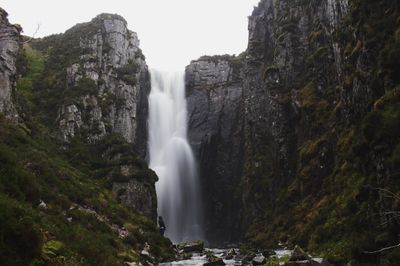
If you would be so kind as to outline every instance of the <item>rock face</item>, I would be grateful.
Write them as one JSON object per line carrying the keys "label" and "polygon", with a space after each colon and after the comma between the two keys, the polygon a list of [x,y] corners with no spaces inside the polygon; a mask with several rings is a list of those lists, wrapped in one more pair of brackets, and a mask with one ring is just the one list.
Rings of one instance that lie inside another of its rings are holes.
{"label": "rock face", "polygon": [[127,182],[114,182],[112,189],[113,192],[123,204],[129,207],[142,213],[148,217],[152,218],[153,221],[155,221],[157,217],[157,205],[156,196],[144,183],[134,179],[131,179]]}
{"label": "rock face", "polygon": [[221,56],[219,57],[204,57],[192,62],[186,69],[186,83],[189,123],[189,139],[199,162],[202,188],[207,195],[204,199],[206,239],[213,244],[219,244],[223,242],[230,242],[238,240],[239,228],[239,209],[240,199],[235,186],[240,179],[241,167],[241,143],[242,125],[240,116],[242,91],[241,73],[242,65],[240,59],[229,56]]}
{"label": "rock face", "polygon": [[21,43],[20,33],[21,29],[20,27],[9,23],[7,18],[8,14],[4,10],[0,8],[0,113],[4,114],[8,119],[16,120],[18,117],[12,98],[15,87],[16,74],[17,68],[17,58]]}
{"label": "rock face", "polygon": [[[233,217],[239,217],[240,231],[249,247],[272,247],[278,242],[299,242],[312,251],[321,245],[335,250],[332,254],[338,264],[344,263],[345,251],[339,246],[349,238],[357,239],[347,247],[354,251],[363,246],[365,250],[377,245],[373,236],[367,243],[362,236],[366,231],[353,231],[363,226],[362,221],[368,221],[368,233],[376,237],[383,232],[397,231],[395,217],[384,217],[387,209],[393,209],[394,200],[387,191],[396,190],[399,167],[394,164],[400,150],[394,147],[399,144],[399,61],[400,57],[399,6],[392,1],[382,0],[371,2],[338,0],[316,1],[262,0],[249,18],[249,42],[240,76],[234,83],[229,83],[229,62],[220,62],[221,58],[195,61],[187,69],[187,81],[190,113],[189,134],[200,161],[202,179],[207,181],[204,198],[214,200],[214,212],[220,202],[219,210],[226,210],[220,223],[227,225]],[[214,199],[229,190],[231,185],[238,192],[223,194],[230,200],[222,201]],[[388,237],[387,246],[398,241]],[[230,202],[235,202],[236,209],[231,211]],[[387,226],[383,230],[380,225],[384,219]],[[377,188],[384,188],[387,192],[376,192]],[[342,231],[340,238],[333,232]],[[237,94],[233,94],[232,87],[237,88]],[[241,201],[236,204],[238,193]]]}
{"label": "rock face", "polygon": [[[246,76],[244,82],[244,99],[246,112],[245,119],[245,139],[246,144],[245,161],[246,170],[243,181],[249,184],[244,191],[244,199],[248,208],[246,217],[250,217],[261,210],[256,198],[265,193],[261,190],[266,188],[258,185],[262,176],[269,176],[268,194],[267,198],[272,201],[276,197],[280,187],[288,185],[288,180],[296,175],[298,155],[296,151],[306,139],[318,133],[317,124],[322,121],[313,121],[303,109],[306,93],[314,93],[328,101],[321,103],[321,109],[329,108],[329,104],[337,104],[340,99],[338,90],[336,98],[328,94],[333,90],[338,89],[343,73],[341,45],[331,37],[346,11],[348,1],[315,1],[301,3],[297,1],[279,1],[263,0],[255,10],[249,20],[249,34],[248,55],[246,65]],[[313,88],[304,88],[311,81]],[[325,151],[326,161],[332,160]]]}
{"label": "rock face", "polygon": [[80,88],[78,99],[77,103],[64,103],[60,109],[57,117],[58,129],[57,133],[60,139],[67,142],[78,133],[84,132],[88,142],[95,142],[113,132],[121,134],[129,143],[133,143],[141,154],[145,155],[147,140],[146,120],[147,116],[147,96],[150,90],[149,76],[144,58],[139,46],[139,40],[137,34],[127,29],[127,22],[119,15],[103,14],[98,16],[88,23],[79,24],[65,33],[63,38],[68,39],[78,35],[75,44],[79,50],[78,59],[66,68],[66,75],[67,89]]}
{"label": "rock face", "polygon": [[138,155],[142,158],[146,157],[147,141],[147,124],[148,102],[147,97],[150,91],[150,79],[145,59],[139,47],[139,40],[137,34],[127,28],[127,22],[120,15],[106,14],[100,14],[90,22],[79,24],[68,30],[64,34],[54,35],[41,39],[32,40],[31,46],[46,56],[44,71],[38,90],[44,99],[43,103],[52,133],[65,148],[79,144],[87,145],[104,146],[102,157],[110,163],[109,171],[104,174],[112,181],[112,190],[117,198],[125,205],[155,220],[156,216],[157,204],[154,184],[157,178]]}

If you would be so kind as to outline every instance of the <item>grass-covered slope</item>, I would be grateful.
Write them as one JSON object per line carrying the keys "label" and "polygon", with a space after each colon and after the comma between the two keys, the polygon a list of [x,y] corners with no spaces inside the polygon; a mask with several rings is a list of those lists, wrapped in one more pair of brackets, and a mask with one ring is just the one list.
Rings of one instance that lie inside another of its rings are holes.
{"label": "grass-covered slope", "polygon": [[95,144],[88,144],[78,137],[65,145],[58,145],[50,133],[48,116],[54,116],[43,105],[46,100],[44,79],[49,78],[43,75],[44,67],[48,59],[45,55],[25,44],[18,61],[19,76],[15,98],[21,120],[19,124],[12,123],[0,116],[0,265],[122,265],[126,261],[133,262],[143,260],[140,254],[147,242],[150,246],[150,252],[155,258],[155,262],[171,257],[170,242],[159,235],[154,221],[123,206],[111,192],[112,182],[121,177],[116,170],[120,164],[133,165],[137,174],[132,177],[152,187],[157,178],[153,172],[148,169],[146,162],[139,158],[130,144],[117,134],[112,134]]}

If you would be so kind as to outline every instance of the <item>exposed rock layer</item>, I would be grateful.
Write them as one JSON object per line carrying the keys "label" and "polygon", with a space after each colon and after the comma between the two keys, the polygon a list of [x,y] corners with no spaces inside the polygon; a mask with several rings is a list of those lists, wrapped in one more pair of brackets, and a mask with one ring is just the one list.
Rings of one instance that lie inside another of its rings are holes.
{"label": "exposed rock layer", "polygon": [[13,101],[13,95],[15,88],[15,83],[16,77],[18,52],[20,48],[21,42],[20,32],[21,30],[20,26],[10,24],[7,18],[8,14],[4,10],[0,8],[0,113],[3,113],[9,119],[16,120],[18,117]]}
{"label": "exposed rock layer", "polygon": [[112,132],[121,134],[129,143],[133,143],[143,156],[145,156],[147,132],[146,128],[147,110],[147,96],[150,90],[149,76],[144,58],[139,46],[139,40],[136,33],[128,29],[126,21],[118,15],[103,14],[96,17],[90,22],[77,25],[59,37],[61,42],[71,41],[72,46],[65,49],[71,49],[73,59],[66,64],[66,90],[79,90],[76,98],[71,102],[69,97],[59,110],[57,119],[58,127],[56,132],[60,139],[67,142],[76,135],[83,135],[90,142],[96,142]]}

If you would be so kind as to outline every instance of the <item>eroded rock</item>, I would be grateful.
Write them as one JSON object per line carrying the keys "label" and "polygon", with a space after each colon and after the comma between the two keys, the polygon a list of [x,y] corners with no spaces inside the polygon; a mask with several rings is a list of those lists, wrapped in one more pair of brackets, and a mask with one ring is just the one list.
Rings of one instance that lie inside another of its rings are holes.
{"label": "eroded rock", "polygon": [[13,102],[13,93],[15,89],[15,85],[17,68],[17,59],[21,43],[21,38],[20,34],[21,30],[19,26],[10,24],[7,18],[8,15],[6,11],[0,8],[0,112],[10,119],[16,121],[18,120],[18,115]]}

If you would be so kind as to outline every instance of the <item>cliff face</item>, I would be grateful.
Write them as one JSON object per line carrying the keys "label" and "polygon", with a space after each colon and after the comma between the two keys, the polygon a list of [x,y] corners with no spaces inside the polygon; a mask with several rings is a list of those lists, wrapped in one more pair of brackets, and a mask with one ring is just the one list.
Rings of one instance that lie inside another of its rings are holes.
{"label": "cliff face", "polygon": [[[243,132],[241,140],[228,139],[225,146],[219,146],[219,141],[208,147],[197,129],[203,127],[204,132],[213,132],[209,122],[201,118],[210,112],[211,100],[206,97],[215,90],[190,89],[195,80],[217,83],[222,76],[208,74],[219,69],[203,63],[203,77],[197,63],[188,67],[189,101],[193,103],[190,119],[190,135],[196,148],[201,147],[203,154],[225,154],[227,145],[233,147],[241,143],[243,151],[234,162],[242,162],[240,179],[228,174],[224,178],[238,190],[241,195],[239,218],[246,246],[272,248],[278,241],[291,243],[295,242],[327,257],[334,262],[341,263],[354,259],[361,261],[391,261],[391,255],[366,255],[365,251],[372,250],[398,243],[397,218],[388,214],[388,210],[398,210],[393,194],[398,193],[398,174],[399,116],[399,45],[399,5],[391,1],[347,1],[341,0],[315,1],[262,0],[249,18],[249,42],[241,77],[237,82],[241,88],[239,115],[232,109],[232,113],[242,118]],[[208,168],[201,158],[201,167],[228,173],[231,169],[224,158],[211,157],[213,166]],[[214,196],[216,188],[205,191],[206,198]],[[217,102],[221,105],[228,99],[221,96]],[[224,91],[230,84],[223,84],[217,91]],[[211,117],[223,117],[221,111]],[[204,180],[211,175],[205,169]],[[217,189],[225,191],[222,185]]]}
{"label": "cliff face", "polygon": [[[341,43],[334,36],[336,30],[347,10],[347,1],[314,1],[310,2],[294,1],[261,1],[249,19],[249,41],[244,84],[246,155],[246,173],[243,181],[249,184],[244,192],[248,208],[246,217],[250,217],[262,208],[256,198],[267,188],[258,186],[259,182],[268,182],[268,197],[271,202],[278,196],[279,189],[289,185],[291,179],[297,175],[300,146],[310,138],[323,134],[325,121],[324,113],[331,109],[341,101],[341,79],[343,78],[342,49]],[[324,152],[328,165],[332,159],[329,153]],[[268,181],[260,180],[260,176],[269,176]],[[254,186],[255,191],[249,187]]]}
{"label": "cliff face", "polygon": [[[139,47],[139,40],[136,33],[128,30],[126,21],[118,15],[104,14],[95,17],[91,22],[79,24],[61,35],[51,36],[37,42],[33,45],[42,49],[50,49],[50,63],[62,63],[64,70],[63,84],[51,84],[64,92],[55,120],[58,125],[55,132],[60,140],[67,142],[76,135],[80,135],[93,143],[103,138],[109,133],[119,133],[130,143],[134,144],[137,150],[144,156],[146,151],[147,135],[146,125],[147,113],[147,96],[150,90],[149,76],[144,57]],[[48,70],[50,75],[53,70]]]}
{"label": "cliff face", "polygon": [[239,207],[240,197],[236,186],[240,179],[242,154],[241,144],[242,124],[240,114],[241,108],[242,88],[241,71],[243,67],[239,58],[227,56],[204,57],[192,62],[186,69],[186,83],[189,123],[188,129],[190,141],[199,162],[202,188],[206,197],[204,197],[206,239],[212,244],[217,244],[233,242],[238,240],[240,233]]}
{"label": "cliff face", "polygon": [[127,23],[120,15],[102,14],[94,18],[91,22],[79,24],[70,29],[63,34],[50,36],[42,39],[33,40],[31,46],[48,57],[45,61],[41,79],[36,82],[38,99],[43,105],[42,115],[46,120],[52,133],[59,142],[68,149],[75,146],[77,142],[90,145],[98,145],[101,141],[114,138],[118,134],[130,145],[134,147],[134,151],[124,150],[117,152],[110,152],[106,150],[103,156],[115,165],[106,174],[112,181],[112,190],[122,203],[154,219],[156,218],[156,196],[154,186],[155,179],[140,180],[142,175],[147,175],[142,167],[138,167],[136,159],[130,159],[135,154],[145,157],[147,145],[147,120],[148,106],[147,97],[150,91],[150,80],[145,59],[139,47],[139,40],[137,34],[127,28]]}
{"label": "cliff face", "polygon": [[13,95],[15,88],[18,52],[20,48],[21,42],[20,32],[21,28],[15,25],[11,25],[8,21],[7,17],[8,15],[4,10],[0,8],[0,113],[3,113],[9,119],[16,120],[18,117],[13,101]]}

